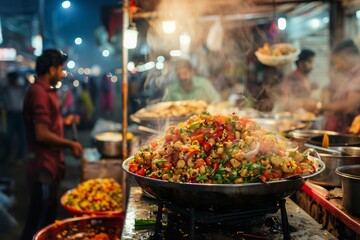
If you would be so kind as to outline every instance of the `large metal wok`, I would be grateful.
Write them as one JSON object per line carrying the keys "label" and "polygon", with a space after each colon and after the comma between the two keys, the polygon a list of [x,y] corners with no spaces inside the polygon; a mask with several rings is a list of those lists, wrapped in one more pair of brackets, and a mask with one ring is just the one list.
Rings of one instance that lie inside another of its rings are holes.
{"label": "large metal wok", "polygon": [[301,188],[305,179],[315,176],[325,169],[325,165],[320,159],[309,156],[315,160],[317,171],[313,174],[300,177],[262,183],[232,184],[208,184],[186,183],[178,183],[155,179],[138,175],[128,171],[129,165],[132,157],[125,160],[122,166],[126,173],[132,176],[141,188],[158,199],[174,203],[179,206],[200,209],[207,209],[211,208],[222,209],[243,209],[256,208],[260,206],[265,206],[276,202],[281,199],[291,195]]}
{"label": "large metal wok", "polygon": [[151,104],[139,110],[130,116],[131,120],[139,124],[160,130],[164,128],[167,125],[173,125],[186,120],[191,116],[206,110],[207,106],[206,102],[202,101],[192,100],[185,100],[183,101],[176,101],[162,102]]}

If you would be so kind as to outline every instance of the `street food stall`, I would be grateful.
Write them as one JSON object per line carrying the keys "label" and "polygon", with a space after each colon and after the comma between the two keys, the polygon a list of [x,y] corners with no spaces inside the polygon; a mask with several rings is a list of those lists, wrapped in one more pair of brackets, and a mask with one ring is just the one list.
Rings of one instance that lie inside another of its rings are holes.
{"label": "street food stall", "polygon": [[[105,234],[112,239],[319,239],[354,239],[360,236],[359,212],[352,204],[359,195],[345,191],[344,179],[359,180],[359,176],[353,169],[359,162],[359,154],[355,148],[360,146],[360,138],[354,134],[343,134],[322,129],[322,116],[306,111],[283,112],[275,110],[263,111],[254,104],[248,108],[238,104],[240,98],[243,105],[248,99],[242,91],[233,102],[208,103],[198,99],[150,103],[128,115],[128,83],[127,74],[128,50],[124,48],[122,61],[123,81],[121,85],[122,95],[122,126],[115,132],[102,133],[95,136],[96,146],[101,155],[92,162],[89,158],[83,160],[83,182],[75,189],[69,190],[60,200],[64,208],[75,216],[84,215],[98,215],[89,217],[78,217],[54,223],[38,233],[35,239],[45,239],[49,236],[65,237],[68,232],[79,239]],[[237,5],[236,14],[230,10],[235,1],[205,1],[212,6],[224,8],[224,17],[213,9],[199,13],[190,11],[193,15],[181,30],[197,21],[203,23],[209,31],[223,34],[225,30],[212,23],[221,18],[226,22],[223,26],[232,29],[232,33],[238,29],[232,21],[245,23],[247,11],[253,11],[247,24],[256,25],[258,18],[272,20],[277,14],[289,12],[296,13],[297,1],[243,1],[245,8]],[[268,36],[254,43],[243,30],[240,35],[248,40],[223,53],[243,59],[248,68],[235,77],[254,74],[254,61],[275,70],[288,68],[297,60],[301,47],[287,42],[279,36],[276,44],[268,44]],[[146,18],[154,25],[154,16],[161,20],[168,18],[144,1],[124,1],[124,32],[135,19]],[[150,47],[162,53],[169,50],[176,43],[152,45],[158,41],[165,43],[165,37],[156,29],[149,29],[147,38]],[[219,51],[215,33],[207,36],[206,51]],[[258,37],[264,34],[275,34],[271,30],[274,24],[266,24],[266,30],[257,32],[254,36]],[[129,118],[136,126],[136,131],[129,131],[128,124]],[[242,54],[228,54],[238,48]],[[193,38],[197,45],[205,39]],[[182,47],[187,57],[190,49]],[[313,3],[312,7],[318,8],[321,4]],[[192,29],[188,29],[191,36],[195,36]],[[254,81],[254,86],[263,83]],[[343,165],[352,169],[342,169]],[[219,57],[218,63],[225,59]],[[80,228],[80,232],[71,231]],[[259,101],[251,99],[255,104]]]}

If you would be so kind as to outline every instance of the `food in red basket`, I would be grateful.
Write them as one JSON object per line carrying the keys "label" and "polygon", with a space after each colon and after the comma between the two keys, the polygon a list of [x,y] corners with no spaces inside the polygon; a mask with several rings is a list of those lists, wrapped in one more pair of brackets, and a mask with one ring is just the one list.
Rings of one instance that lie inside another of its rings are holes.
{"label": "food in red basket", "polygon": [[[74,235],[70,236],[67,236],[67,231],[65,231],[61,234],[58,234],[57,237],[58,240],[74,240],[78,239],[85,240],[117,240],[121,239],[117,237],[113,239],[114,238],[110,238],[110,236],[106,233],[96,233],[98,234],[91,232],[86,234],[84,233],[78,233]],[[66,237],[63,237],[64,236]]]}
{"label": "food in red basket", "polygon": [[79,184],[76,188],[64,195],[62,199],[62,203],[66,206],[78,210],[90,212],[120,211],[122,208],[122,190],[120,184],[111,178],[98,178],[94,179],[88,180]]}
{"label": "food in red basket", "polygon": [[254,121],[240,117],[236,114],[222,115],[214,115],[204,112],[190,118],[177,126],[170,126],[162,137],[151,142],[149,146],[140,149],[129,164],[129,171],[147,177],[176,182],[209,183],[218,184],[235,184],[261,182],[276,180],[294,175],[309,174],[316,172],[313,160],[308,158],[307,154],[302,153],[292,146],[290,142],[278,135],[264,129]]}
{"label": "food in red basket", "polygon": [[77,239],[82,240],[86,239],[91,240],[108,239],[115,240],[119,240],[122,230],[125,213],[126,212],[122,212],[121,214],[109,216],[110,215],[102,216],[86,216],[70,218],[59,221],[58,220],[54,223],[43,228],[34,236],[33,240],[46,240],[50,239],[65,240],[73,240]]}

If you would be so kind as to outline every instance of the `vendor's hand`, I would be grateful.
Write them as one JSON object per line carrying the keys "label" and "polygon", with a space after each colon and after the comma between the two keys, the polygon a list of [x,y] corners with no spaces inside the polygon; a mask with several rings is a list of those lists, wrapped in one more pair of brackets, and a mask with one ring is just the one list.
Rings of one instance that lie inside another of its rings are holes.
{"label": "vendor's hand", "polygon": [[311,112],[315,114],[320,114],[319,109],[317,105],[318,101],[314,100],[304,100],[302,103],[302,107],[307,111]]}
{"label": "vendor's hand", "polygon": [[63,121],[64,121],[64,124],[67,125],[71,125],[72,123],[76,123],[76,124],[80,123],[80,116],[75,114],[71,114],[67,116],[66,116]]}
{"label": "vendor's hand", "polygon": [[72,153],[75,158],[79,158],[81,157],[83,153],[83,149],[82,145],[78,142],[77,141],[73,141],[71,145],[71,147]]}

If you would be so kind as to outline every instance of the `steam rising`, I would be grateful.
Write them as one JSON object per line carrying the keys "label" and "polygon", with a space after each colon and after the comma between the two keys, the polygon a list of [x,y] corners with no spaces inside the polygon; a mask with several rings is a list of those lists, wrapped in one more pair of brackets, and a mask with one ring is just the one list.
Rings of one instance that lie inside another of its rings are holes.
{"label": "steam rising", "polygon": [[[265,32],[258,24],[259,13],[250,14],[249,12],[255,11],[255,4],[250,0],[216,1],[206,1],[202,0],[194,1],[163,0],[158,5],[152,18],[148,19],[149,27],[147,34],[147,41],[154,54],[162,54],[167,56],[171,50],[180,49],[179,36],[185,33],[191,37],[191,44],[190,49],[193,66],[197,69],[197,74],[208,78],[212,81],[217,89],[222,90],[228,88],[232,78],[237,78],[237,82],[245,86],[247,63],[247,56],[265,42],[267,41],[267,36]],[[163,21],[176,21],[176,28],[175,32],[170,34],[163,31],[162,26]],[[149,86],[155,83],[159,86],[159,80],[157,74],[149,74],[146,81],[145,86]],[[211,51],[209,44],[209,37],[213,42],[221,43],[221,49],[218,51]],[[210,37],[209,33],[214,26],[217,20],[221,22],[221,29]],[[170,83],[160,83],[160,88],[163,88]],[[173,82],[166,75],[162,80]],[[244,91],[240,92],[244,95]]]}

